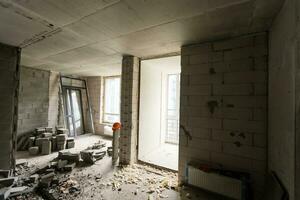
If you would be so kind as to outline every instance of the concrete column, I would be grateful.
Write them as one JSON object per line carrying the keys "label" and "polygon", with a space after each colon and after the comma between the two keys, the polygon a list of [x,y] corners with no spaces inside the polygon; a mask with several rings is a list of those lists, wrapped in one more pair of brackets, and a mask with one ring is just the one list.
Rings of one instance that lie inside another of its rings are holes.
{"label": "concrete column", "polygon": [[14,154],[16,146],[15,144],[16,140],[17,122],[18,99],[19,77],[19,60],[20,52],[18,48],[2,44],[0,44],[0,92],[1,96],[0,101],[0,131],[1,129],[0,138],[0,169],[9,169],[14,168],[15,162]]}
{"label": "concrete column", "polygon": [[121,120],[122,126],[120,134],[120,164],[131,164],[137,161],[137,145],[138,123],[138,109],[139,87],[139,76],[140,62],[139,58],[131,56],[123,56],[122,67],[121,102]]}

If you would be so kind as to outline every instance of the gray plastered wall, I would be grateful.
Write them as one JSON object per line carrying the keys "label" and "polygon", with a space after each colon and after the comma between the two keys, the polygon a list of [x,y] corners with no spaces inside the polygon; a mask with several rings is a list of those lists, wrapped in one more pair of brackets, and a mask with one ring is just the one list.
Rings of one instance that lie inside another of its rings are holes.
{"label": "gray plastered wall", "polygon": [[0,169],[9,169],[14,167],[14,159],[15,145],[17,126],[18,93],[19,81],[19,64],[20,50],[16,47],[0,44],[0,91],[1,95],[0,102],[1,117],[0,124],[0,128],[1,132],[0,137]]}

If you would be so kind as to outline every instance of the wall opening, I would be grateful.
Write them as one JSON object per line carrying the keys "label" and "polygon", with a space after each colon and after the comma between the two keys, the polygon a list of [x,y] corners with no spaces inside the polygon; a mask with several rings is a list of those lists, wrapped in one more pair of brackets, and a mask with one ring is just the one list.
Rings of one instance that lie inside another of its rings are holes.
{"label": "wall opening", "polygon": [[140,93],[139,124],[138,159],[142,161],[173,170],[178,170],[178,154],[179,132],[179,115],[180,83],[180,56],[172,56],[174,57],[159,58],[157,59],[145,60],[141,62]]}

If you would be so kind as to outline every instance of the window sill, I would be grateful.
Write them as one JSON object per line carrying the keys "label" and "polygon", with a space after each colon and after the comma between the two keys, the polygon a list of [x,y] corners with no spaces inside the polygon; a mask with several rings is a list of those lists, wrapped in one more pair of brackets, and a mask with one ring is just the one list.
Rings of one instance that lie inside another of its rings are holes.
{"label": "window sill", "polygon": [[100,125],[109,126],[111,126],[112,128],[113,124],[113,123],[104,122],[100,122]]}

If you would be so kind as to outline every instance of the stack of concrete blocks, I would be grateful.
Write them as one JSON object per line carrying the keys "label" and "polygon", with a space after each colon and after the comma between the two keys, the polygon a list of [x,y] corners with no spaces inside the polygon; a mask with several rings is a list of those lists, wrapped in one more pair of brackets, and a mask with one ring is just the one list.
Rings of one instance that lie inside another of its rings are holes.
{"label": "stack of concrete blocks", "polygon": [[42,148],[41,152],[43,155],[47,155],[51,154],[51,148],[52,150],[51,142],[49,138],[44,138],[43,142],[42,143]]}
{"label": "stack of concrete blocks", "polygon": [[70,149],[75,147],[75,143],[74,138],[70,137],[68,138],[67,139],[67,149]]}
{"label": "stack of concrete blocks", "polygon": [[247,172],[251,175],[252,186],[253,186],[255,199],[260,199],[260,195],[264,192],[267,157],[266,133],[267,121],[267,107],[268,39],[266,33],[245,36],[232,39],[182,47],[181,56],[181,61],[182,69],[181,74],[180,115],[180,123],[192,136],[192,140],[189,140],[184,130],[180,130],[179,153],[179,175],[180,181],[186,180],[186,167],[190,161],[196,161],[219,165],[226,169]]}
{"label": "stack of concrete blocks", "polygon": [[136,157],[137,153],[136,144],[137,146],[138,110],[138,105],[139,83],[139,60],[137,57],[129,56],[124,56],[122,63],[122,75],[121,98],[121,120],[122,128],[120,134],[120,163],[125,164],[131,164],[137,161]]}
{"label": "stack of concrete blocks", "polygon": [[57,149],[58,151],[63,150],[66,148],[67,138],[67,134],[61,134],[56,136]]}

